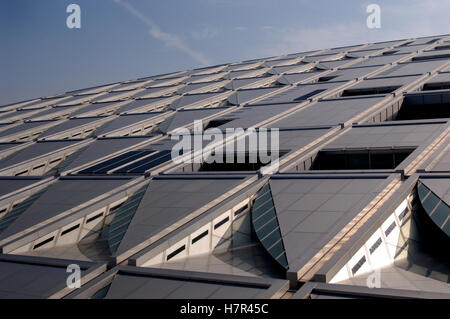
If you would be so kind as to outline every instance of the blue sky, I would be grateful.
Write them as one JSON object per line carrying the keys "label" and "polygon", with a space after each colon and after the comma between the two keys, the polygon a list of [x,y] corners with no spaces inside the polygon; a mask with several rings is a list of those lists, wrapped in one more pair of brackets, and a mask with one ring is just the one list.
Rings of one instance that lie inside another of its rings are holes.
{"label": "blue sky", "polygon": [[[166,0],[2,0],[0,4],[0,105],[97,85],[202,66],[325,48],[379,41],[450,33],[450,0],[400,0],[396,1],[322,0],[186,0],[182,1]],[[372,2],[381,6],[381,29],[367,29],[366,24],[366,6]],[[76,2],[81,8],[81,29],[67,29],[66,24],[66,6]]]}

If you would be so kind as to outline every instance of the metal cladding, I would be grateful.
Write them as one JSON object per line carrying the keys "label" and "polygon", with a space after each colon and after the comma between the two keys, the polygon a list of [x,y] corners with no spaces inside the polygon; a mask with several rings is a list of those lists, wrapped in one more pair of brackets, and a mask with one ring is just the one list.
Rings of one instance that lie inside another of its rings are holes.
{"label": "metal cladding", "polygon": [[[0,107],[0,298],[402,298],[450,298],[450,263],[448,257],[450,238],[450,66],[449,35],[344,47],[238,62],[87,88]],[[252,146],[253,133],[259,137],[264,132],[276,132],[276,139],[271,140],[269,161],[262,154],[269,146],[260,140]],[[182,133],[193,149],[176,152]],[[236,151],[233,142],[244,146]]]}

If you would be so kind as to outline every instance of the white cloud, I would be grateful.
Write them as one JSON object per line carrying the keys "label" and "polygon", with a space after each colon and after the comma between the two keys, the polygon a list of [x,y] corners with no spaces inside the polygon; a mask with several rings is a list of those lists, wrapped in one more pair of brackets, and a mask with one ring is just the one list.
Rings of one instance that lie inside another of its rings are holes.
{"label": "white cloud", "polygon": [[167,46],[175,48],[182,52],[186,54],[204,66],[212,64],[212,61],[202,53],[191,48],[181,39],[177,36],[163,31],[153,21],[146,17],[134,7],[128,3],[124,1],[120,0],[112,0],[123,7],[142,22],[148,26],[150,35],[155,38],[165,43]]}
{"label": "white cloud", "polygon": [[341,22],[320,27],[310,26],[285,27],[275,34],[269,35],[262,47],[253,49],[255,56],[269,56],[336,47],[409,38],[444,34],[450,32],[450,20],[448,16],[450,9],[450,1],[435,0],[423,1],[411,0],[407,5],[393,4],[381,5],[381,29],[370,29],[366,27],[365,15],[361,14],[361,21]]}
{"label": "white cloud", "polygon": [[215,28],[214,28],[206,26],[205,27],[199,30],[192,31],[191,33],[190,33],[193,39],[198,40],[212,39],[216,37],[218,35],[219,31]]}

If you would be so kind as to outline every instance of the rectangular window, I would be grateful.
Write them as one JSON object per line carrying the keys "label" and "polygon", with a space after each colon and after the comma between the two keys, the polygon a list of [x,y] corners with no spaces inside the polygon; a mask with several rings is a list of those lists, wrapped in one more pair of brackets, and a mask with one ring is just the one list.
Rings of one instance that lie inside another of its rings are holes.
{"label": "rectangular window", "polygon": [[438,83],[426,83],[423,88],[422,91],[428,91],[439,90],[443,90],[450,89],[450,82],[440,82]]}
{"label": "rectangular window", "polygon": [[342,94],[343,97],[358,96],[372,95],[381,94],[386,94],[391,93],[400,88],[402,86],[390,86],[388,87],[381,87],[369,88],[353,89],[349,89],[345,90]]}
{"label": "rectangular window", "polygon": [[55,159],[49,162],[50,165],[55,163],[61,160],[61,158],[56,158],[58,159]]}
{"label": "rectangular window", "polygon": [[408,212],[408,207],[406,207],[399,215],[398,217],[400,221],[402,221]]}
{"label": "rectangular window", "polygon": [[63,236],[79,228],[80,224],[78,224],[76,225],[71,227],[61,232],[61,236]]}
{"label": "rectangular window", "polygon": [[55,236],[53,236],[49,238],[35,245],[34,245],[33,249],[36,249],[48,243],[53,241],[54,237]]}
{"label": "rectangular window", "polygon": [[395,220],[386,230],[385,232],[385,236],[388,237],[393,230],[395,229],[396,225]]}
{"label": "rectangular window", "polygon": [[[403,100],[398,111],[393,116],[392,120],[396,121],[415,120],[450,118],[450,105],[447,93],[437,92],[433,93],[429,92],[430,93],[415,93],[407,94]],[[446,84],[441,84],[435,89],[446,88],[450,88],[450,83]],[[423,90],[429,90],[434,89],[433,84],[426,85]]]}
{"label": "rectangular window", "polygon": [[318,89],[311,92],[296,98],[292,101],[299,101],[306,100],[311,97],[320,93],[324,92],[327,89]]}
{"label": "rectangular window", "polygon": [[33,168],[33,170],[36,170],[45,166],[45,162],[44,164],[41,164]]}
{"label": "rectangular window", "polygon": [[201,239],[208,235],[209,232],[210,231],[206,230],[200,234],[194,238],[193,238],[191,243],[193,244],[197,242]]}
{"label": "rectangular window", "polygon": [[86,220],[86,224],[91,222],[103,216],[103,212],[100,213],[94,216],[89,218]]}
{"label": "rectangular window", "polygon": [[[258,171],[261,167],[271,164],[262,161],[262,160],[258,154],[256,156],[256,160],[250,157],[250,152],[245,152],[240,153],[234,152],[229,158],[226,153],[221,154],[215,157],[222,156],[222,163],[218,163],[218,161],[213,161],[210,164],[211,161],[206,161],[202,163],[198,171]],[[280,150],[279,153],[278,158],[280,158],[288,153],[290,151],[284,151]],[[268,152],[268,156],[270,157],[270,152]]]}
{"label": "rectangular window", "polygon": [[215,128],[223,125],[233,120],[234,119],[218,119],[216,120],[211,120],[204,129],[205,130],[211,128]]}
{"label": "rectangular window", "polygon": [[338,75],[333,75],[335,76],[328,76],[320,77],[318,80],[318,82],[326,82],[338,77]]}
{"label": "rectangular window", "polygon": [[370,248],[369,250],[370,254],[373,254],[377,248],[381,245],[382,241],[382,240],[380,237]]}
{"label": "rectangular window", "polygon": [[310,170],[345,170],[388,169],[394,169],[415,150],[411,148],[400,148],[396,149],[381,149],[341,150],[319,151],[314,159]]}
{"label": "rectangular window", "polygon": [[20,172],[15,174],[15,176],[20,176],[24,175],[28,173],[28,170],[24,170],[26,171],[22,171]]}
{"label": "rectangular window", "polygon": [[237,216],[248,209],[248,204],[246,204],[246,205],[240,208],[234,212],[234,216]]}
{"label": "rectangular window", "polygon": [[168,261],[180,253],[185,250],[185,245],[182,246],[174,251],[168,255],[167,256],[166,260]]}
{"label": "rectangular window", "polygon": [[224,224],[229,221],[229,217],[228,216],[221,221],[214,225],[214,228],[215,230]]}
{"label": "rectangular window", "polygon": [[366,261],[366,257],[364,255],[355,265],[352,269],[352,274],[355,275],[359,269],[363,266]]}

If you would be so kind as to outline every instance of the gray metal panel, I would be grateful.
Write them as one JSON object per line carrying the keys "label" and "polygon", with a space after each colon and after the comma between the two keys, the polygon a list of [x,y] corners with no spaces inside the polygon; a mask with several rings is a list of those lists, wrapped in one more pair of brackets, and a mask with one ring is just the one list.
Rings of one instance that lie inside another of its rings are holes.
{"label": "gray metal panel", "polygon": [[368,79],[348,88],[349,90],[358,89],[376,88],[383,87],[397,87],[404,86],[413,82],[418,79],[421,75],[416,75],[414,76],[389,77],[384,77],[380,78],[376,77],[374,78]]}
{"label": "gray metal panel", "polygon": [[175,179],[155,179],[151,181],[143,198],[132,220],[124,237],[117,250],[116,255],[120,255],[168,227],[172,226],[188,215],[211,201],[216,199],[241,183],[243,178],[239,177],[219,180],[212,178],[199,179],[195,178]]}
{"label": "gray metal panel", "polygon": [[443,201],[449,206],[450,206],[450,181],[446,178],[436,178],[428,177],[426,178],[421,178],[420,181],[424,184],[435,194]]}
{"label": "gray metal panel", "polygon": [[[299,103],[312,97],[317,94],[322,93],[318,90],[324,90],[336,88],[344,84],[343,82],[325,82],[323,83],[305,84],[301,84],[283,92],[272,96],[262,100],[258,101],[257,104],[266,104],[264,103],[272,104],[299,101]],[[311,95],[310,94],[314,92],[318,93]]]}
{"label": "gray metal panel", "polygon": [[44,138],[50,135],[51,135],[64,132],[64,131],[68,130],[84,125],[95,122],[104,118],[105,117],[87,117],[85,118],[74,118],[64,122],[59,125],[54,126],[47,130],[42,134],[38,137],[40,138]]}
{"label": "gray metal panel", "polygon": [[227,128],[247,128],[255,126],[256,124],[269,118],[277,115],[297,105],[299,103],[287,103],[285,104],[257,105],[251,106],[247,106],[229,114],[220,118],[232,119],[233,120],[218,127],[223,130]]}
{"label": "gray metal panel", "polygon": [[182,96],[179,100],[175,101],[171,106],[175,108],[178,108],[189,105],[193,103],[201,101],[215,96],[216,95],[223,93],[221,92],[212,92],[208,93],[190,94]]}
{"label": "gray metal panel", "polygon": [[201,120],[206,117],[213,115],[219,111],[215,109],[199,109],[183,110],[177,111],[173,117],[168,119],[160,125],[164,126],[163,125],[167,122],[168,126],[163,132],[169,132],[177,128],[187,125],[192,125],[195,120]]}
{"label": "gray metal panel", "polygon": [[450,72],[445,72],[447,73],[441,73],[432,78],[428,81],[426,82],[427,84],[432,83],[450,83]]}
{"label": "gray metal panel", "polygon": [[106,179],[87,179],[62,179],[53,184],[26,210],[6,229],[0,234],[0,238],[4,239],[12,235],[25,230],[35,225],[45,221],[77,206],[91,200],[108,192],[129,182],[131,179],[116,179],[112,178]]}
{"label": "gray metal panel", "polygon": [[295,84],[301,81],[305,81],[309,78],[314,77],[324,72],[325,71],[317,71],[315,72],[308,72],[296,73],[286,74],[281,77],[279,81],[280,82],[284,84]]}
{"label": "gray metal panel", "polygon": [[446,126],[442,123],[436,124],[406,125],[401,125],[397,123],[399,125],[387,125],[353,127],[350,131],[328,144],[325,148],[345,148],[396,147],[407,146],[416,147],[420,145],[428,144],[429,139],[434,136]]}
{"label": "gray metal panel", "polygon": [[0,197],[13,192],[17,190],[21,189],[39,182],[42,180],[42,177],[31,177],[33,178],[25,177],[1,177],[0,180]]}
{"label": "gray metal panel", "polygon": [[408,54],[403,54],[383,55],[382,56],[370,57],[370,58],[366,60],[352,65],[352,67],[363,67],[379,65],[383,65],[391,63],[398,61],[406,56]]}
{"label": "gray metal panel", "polygon": [[98,103],[88,104],[71,114],[73,117],[80,116],[81,116],[86,113],[91,112],[102,109],[102,112],[106,112],[108,110],[118,109],[118,102],[115,101],[113,102]]}
{"label": "gray metal panel", "polygon": [[11,135],[16,134],[22,132],[40,127],[51,126],[53,123],[53,125],[57,123],[57,121],[35,121],[31,122],[27,122],[17,126],[15,126],[11,128],[4,131],[0,132],[0,136],[2,137]]}
{"label": "gray metal panel", "polygon": [[66,171],[67,171],[80,166],[91,162],[117,152],[123,149],[125,149],[137,144],[144,142],[150,138],[146,137],[141,137],[110,138],[98,139],[88,146],[70,165],[66,167]]}
{"label": "gray metal panel", "polygon": [[77,143],[79,142],[78,140],[66,141],[46,141],[38,142],[27,147],[21,150],[14,153],[1,161],[0,162],[0,168],[4,168],[13,165],[18,164],[25,161],[34,159],[35,158],[58,150]]}
{"label": "gray metal panel", "polygon": [[168,98],[166,97],[158,97],[154,98],[151,98],[135,100],[123,106],[118,109],[118,113],[122,113],[132,111],[137,108],[145,106],[150,104],[155,103],[162,101],[163,101]]}
{"label": "gray metal panel", "polygon": [[386,96],[377,96],[379,97],[352,99],[333,99],[320,101],[312,106],[295,113],[288,117],[270,125],[270,127],[286,128],[315,126],[326,125],[335,125],[346,122],[363,111],[368,109],[383,100]]}
{"label": "gray metal panel", "polygon": [[276,87],[268,87],[252,89],[246,89],[237,91],[236,93],[229,98],[229,101],[235,105],[244,104],[248,102],[264,95],[276,92],[276,91],[281,89],[282,88],[278,86]]}
{"label": "gray metal panel", "polygon": [[107,134],[115,130],[117,130],[145,120],[150,120],[157,117],[161,115],[160,111],[153,113],[130,114],[128,114],[119,116],[119,117],[107,123],[99,129],[96,133],[99,135]]}
{"label": "gray metal panel", "polygon": [[[14,298],[23,299],[48,298],[63,288],[67,279],[67,266],[61,266],[57,267],[52,265],[24,263],[0,261],[0,298]],[[80,274],[84,274],[83,270]]]}
{"label": "gray metal panel", "polygon": [[413,62],[409,63],[402,63],[397,66],[390,69],[379,74],[378,76],[398,76],[418,74],[424,74],[433,70],[449,62],[446,60],[436,60],[434,61]]}
{"label": "gray metal panel", "polygon": [[310,179],[306,178],[298,179],[271,179],[270,182],[277,215],[289,264],[292,265],[302,261],[306,261],[313,257],[316,251],[321,248],[368,203],[378,194],[380,185],[384,183],[384,179],[359,179],[355,178],[343,179]]}

